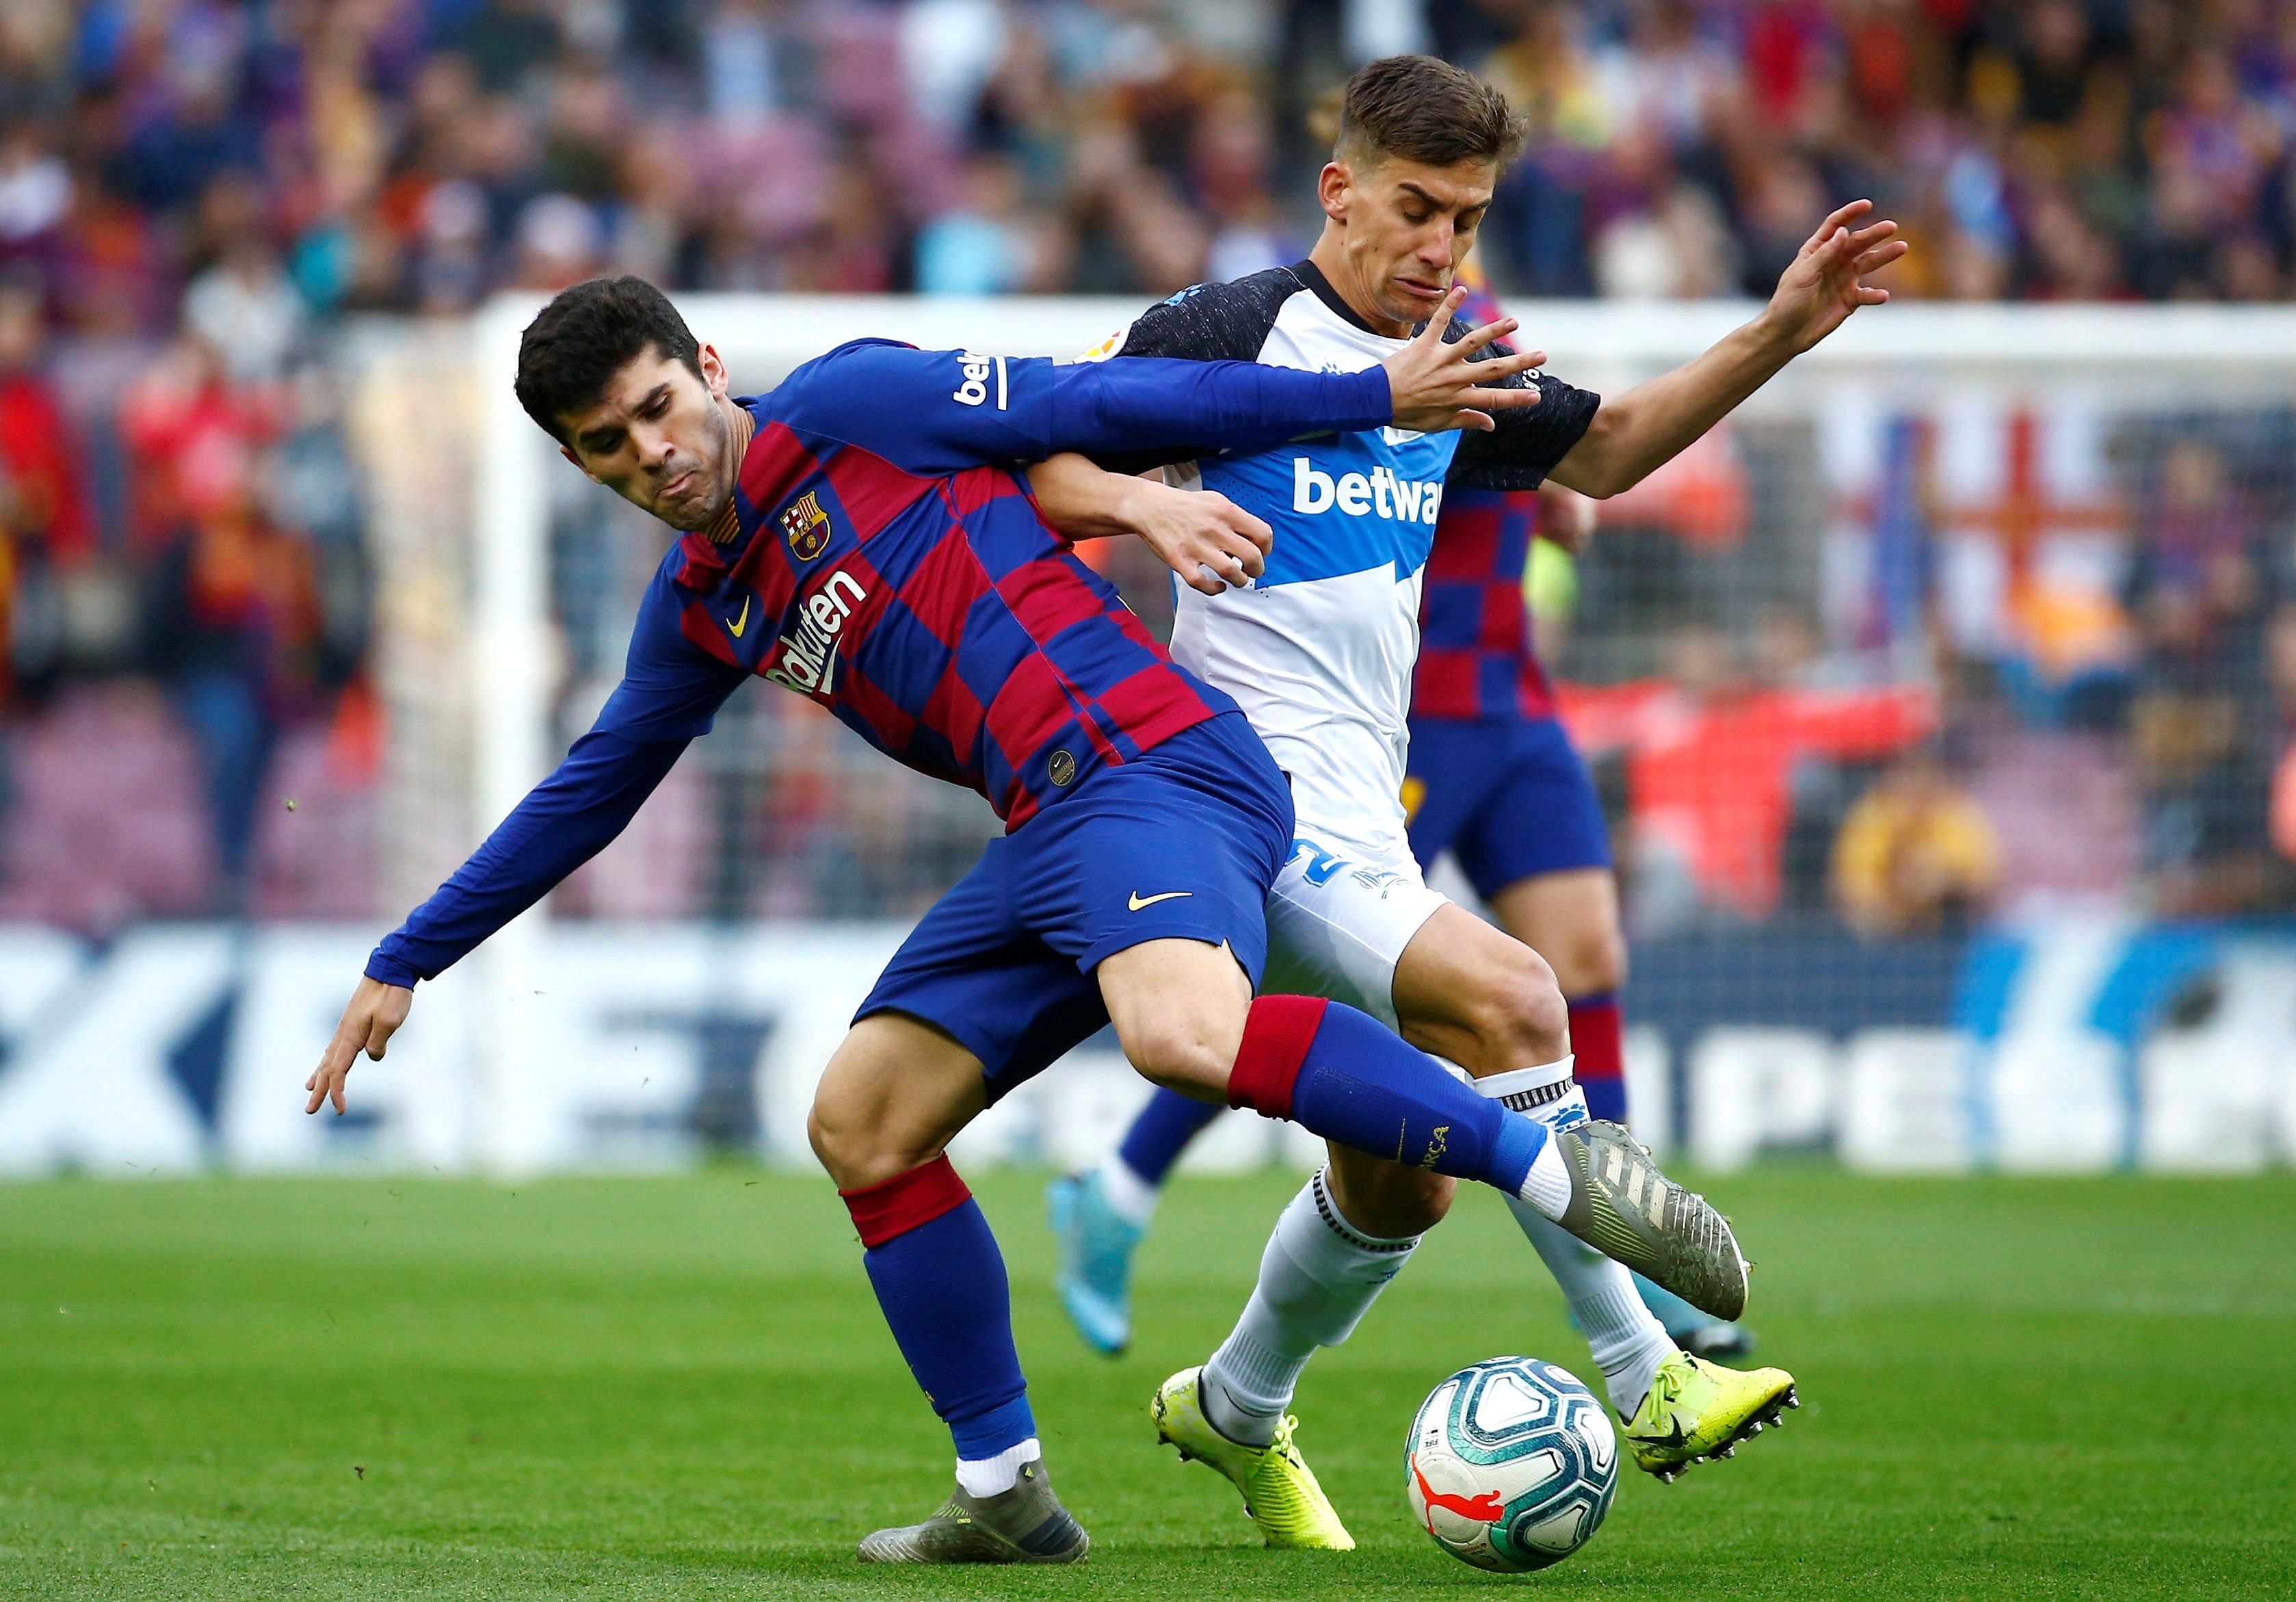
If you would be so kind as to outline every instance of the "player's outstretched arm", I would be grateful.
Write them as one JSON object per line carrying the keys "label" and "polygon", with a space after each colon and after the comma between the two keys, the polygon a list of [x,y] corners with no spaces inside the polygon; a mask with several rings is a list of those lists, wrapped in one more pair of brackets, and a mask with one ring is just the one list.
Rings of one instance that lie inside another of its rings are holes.
{"label": "player's outstretched arm", "polygon": [[1204,594],[1216,595],[1260,576],[1274,538],[1270,526],[1216,492],[1187,492],[1151,479],[1106,472],[1078,454],[1063,452],[1027,470],[1031,488],[1046,524],[1074,541],[1128,534],[1139,538],[1184,581]]}
{"label": "player's outstretched arm", "polygon": [[305,1083],[310,1096],[305,1113],[313,1113],[331,1100],[338,1115],[346,1111],[345,1082],[350,1068],[362,1050],[372,1061],[383,1059],[390,1038],[407,1018],[413,1000],[413,989],[362,976],[317,1068]]}
{"label": "player's outstretched arm", "polygon": [[1317,433],[1359,431],[1391,424],[1425,431],[1489,425],[1488,411],[1536,405],[1537,396],[1492,387],[1538,361],[1537,354],[1469,362],[1469,356],[1514,325],[1503,323],[1447,346],[1436,331],[1380,366],[1346,374],[1311,372],[1242,361],[1198,361],[1148,357],[1064,366],[1046,360],[921,350],[882,341],[856,341],[800,367],[773,395],[774,415],[794,430],[859,446],[911,472],[936,472],[1040,461],[1068,450],[1103,457],[1135,453],[1169,453],[1174,460],[1226,450],[1260,450]]}
{"label": "player's outstretched arm", "polygon": [[639,611],[623,678],[589,733],[578,741],[556,769],[528,793],[464,864],[377,948],[320,1067],[306,1085],[312,1093],[307,1113],[331,1099],[338,1114],[345,1110],[343,1080],[360,1048],[379,1060],[390,1034],[405,1021],[415,983],[436,976],[537,901],[619,834],[693,738],[707,731],[718,707],[746,677],[739,668],[706,656],[682,636],[678,595],[666,570],[658,572]]}
{"label": "player's outstretched arm", "polygon": [[1873,209],[1872,201],[1859,199],[1831,214],[1800,249],[1762,314],[1682,367],[1603,402],[1582,438],[1550,471],[1553,480],[1596,497],[1619,494],[1686,448],[1798,356],[1827,337],[1861,307],[1886,303],[1890,292],[1864,280],[1903,256],[1908,248],[1892,220],[1856,226]]}
{"label": "player's outstretched arm", "polygon": [[637,741],[595,729],[578,743],[560,768],[534,789],[462,867],[376,949],[319,1068],[306,1085],[312,1093],[307,1113],[331,1099],[338,1114],[345,1111],[343,1079],[360,1048],[380,1060],[383,1045],[406,1017],[415,982],[437,975],[528,908],[618,836],[682,752],[688,740]]}

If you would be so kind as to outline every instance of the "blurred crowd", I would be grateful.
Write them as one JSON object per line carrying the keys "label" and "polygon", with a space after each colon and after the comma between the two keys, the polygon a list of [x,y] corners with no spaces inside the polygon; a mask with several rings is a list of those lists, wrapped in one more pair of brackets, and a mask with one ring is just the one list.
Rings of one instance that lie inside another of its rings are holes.
{"label": "blurred crowd", "polygon": [[348,308],[460,310],[504,283],[545,289],[611,267],[695,289],[1163,292],[1288,258],[1313,232],[1311,108],[1361,59],[1394,49],[1432,49],[1484,71],[1509,92],[1532,134],[1493,211],[1488,249],[1501,288],[1557,294],[1759,293],[1832,201],[1868,193],[1905,221],[1918,247],[1898,281],[1906,292],[1980,297],[2280,296],[2296,242],[2288,143],[2296,127],[2296,6],[2276,0],[2174,5],[2167,0],[11,0],[0,8],[0,252],[44,274],[56,318],[78,331],[166,333],[187,309],[250,370],[277,362],[308,321]]}
{"label": "blurred crowd", "polygon": [[[605,270],[708,290],[1153,295],[1296,258],[1314,235],[1315,114],[1351,67],[1379,53],[1428,48],[1486,72],[1526,115],[1531,138],[1493,205],[1483,249],[1503,292],[1673,297],[1762,292],[1830,201],[1872,193],[1916,242],[1892,287],[1916,297],[2284,299],[2296,267],[2296,2],[1856,0],[0,0],[0,912],[101,927],[146,913],[368,911],[379,723],[365,673],[373,584],[336,341],[360,314],[453,316],[505,285],[544,292]],[[1998,904],[2024,842],[1975,800],[1966,749],[2016,749],[1973,728],[2070,731],[2127,796],[2128,868],[2172,908],[2258,905],[2296,847],[2296,767],[2275,767],[2296,694],[2284,496],[2249,494],[2259,448],[2201,438],[2183,454],[2162,445],[2120,502],[2124,559],[2065,656],[1948,643],[1943,694],[1842,715],[1824,663],[1864,627],[1809,604],[1781,628],[1812,639],[1810,661],[1781,666],[1758,618],[1699,619],[1629,604],[1705,536],[1646,516],[1590,571],[1580,639],[1636,631],[1668,641],[1634,661],[1585,655],[1568,668],[1644,688],[1604,713],[1624,787],[1644,796],[1646,905],[1656,925],[1812,905],[1873,930],[1936,925]],[[1761,694],[1751,836],[1720,845],[1682,818],[1646,734],[1686,705]],[[906,907],[914,886],[854,908],[776,891],[775,911]],[[1867,715],[1902,720],[1878,747],[1854,732]]]}
{"label": "blurred crowd", "polygon": [[[2067,399],[2038,412],[1964,398],[1955,409],[1831,423],[1868,438],[1849,449],[1828,421],[1776,428],[1733,423],[1605,509],[1603,530],[1574,575],[1566,604],[1544,596],[1549,657],[1579,684],[1565,702],[1574,727],[1608,780],[1634,922],[1646,933],[1835,916],[1866,935],[1955,932],[1983,920],[2136,905],[2164,917],[2237,916],[2296,908],[2296,415],[2281,407],[2098,415]],[[1808,499],[1816,517],[1753,513]],[[1835,458],[1831,484],[1810,463]]]}

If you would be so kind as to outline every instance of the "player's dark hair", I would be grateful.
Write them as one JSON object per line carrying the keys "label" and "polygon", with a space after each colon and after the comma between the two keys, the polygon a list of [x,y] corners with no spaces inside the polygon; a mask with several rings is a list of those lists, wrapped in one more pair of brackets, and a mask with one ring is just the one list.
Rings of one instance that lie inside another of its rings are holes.
{"label": "player's dark hair", "polygon": [[1521,147],[1526,129],[1498,90],[1464,70],[1435,56],[1414,54],[1385,57],[1365,64],[1346,83],[1332,159],[1357,163],[1393,156],[1436,168],[1472,161],[1504,166]]}
{"label": "player's dark hair", "polygon": [[655,284],[636,275],[588,280],[562,291],[545,306],[522,334],[514,387],[521,404],[532,419],[562,445],[568,443],[562,419],[594,405],[615,372],[652,348],[685,366],[700,378],[699,343],[668,297]]}

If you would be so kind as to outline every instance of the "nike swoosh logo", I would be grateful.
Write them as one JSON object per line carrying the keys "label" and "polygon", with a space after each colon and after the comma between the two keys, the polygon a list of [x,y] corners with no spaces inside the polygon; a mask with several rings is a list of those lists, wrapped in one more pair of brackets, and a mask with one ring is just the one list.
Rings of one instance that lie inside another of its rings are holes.
{"label": "nike swoosh logo", "polygon": [[1672,1420],[1670,1433],[1667,1435],[1629,1435],[1628,1439],[1638,1444],[1669,1450],[1679,1449],[1685,1443],[1686,1436],[1678,1417]]}
{"label": "nike swoosh logo", "polygon": [[1164,892],[1144,898],[1136,891],[1131,893],[1128,902],[1128,910],[1136,912],[1158,902],[1191,896],[1193,892]]}
{"label": "nike swoosh logo", "polygon": [[732,636],[738,639],[742,636],[750,612],[752,597],[745,597],[743,608],[738,620],[729,621],[727,626]]}

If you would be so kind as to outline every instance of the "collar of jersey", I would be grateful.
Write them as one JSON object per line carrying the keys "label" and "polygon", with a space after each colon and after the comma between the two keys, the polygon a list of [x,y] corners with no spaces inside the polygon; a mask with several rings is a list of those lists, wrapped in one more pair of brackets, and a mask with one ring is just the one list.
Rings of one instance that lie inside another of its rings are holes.
{"label": "collar of jersey", "polygon": [[1365,333],[1380,337],[1375,330],[1343,300],[1317,266],[1310,259],[1302,259],[1289,268],[1294,277],[1335,315],[1349,325]]}

